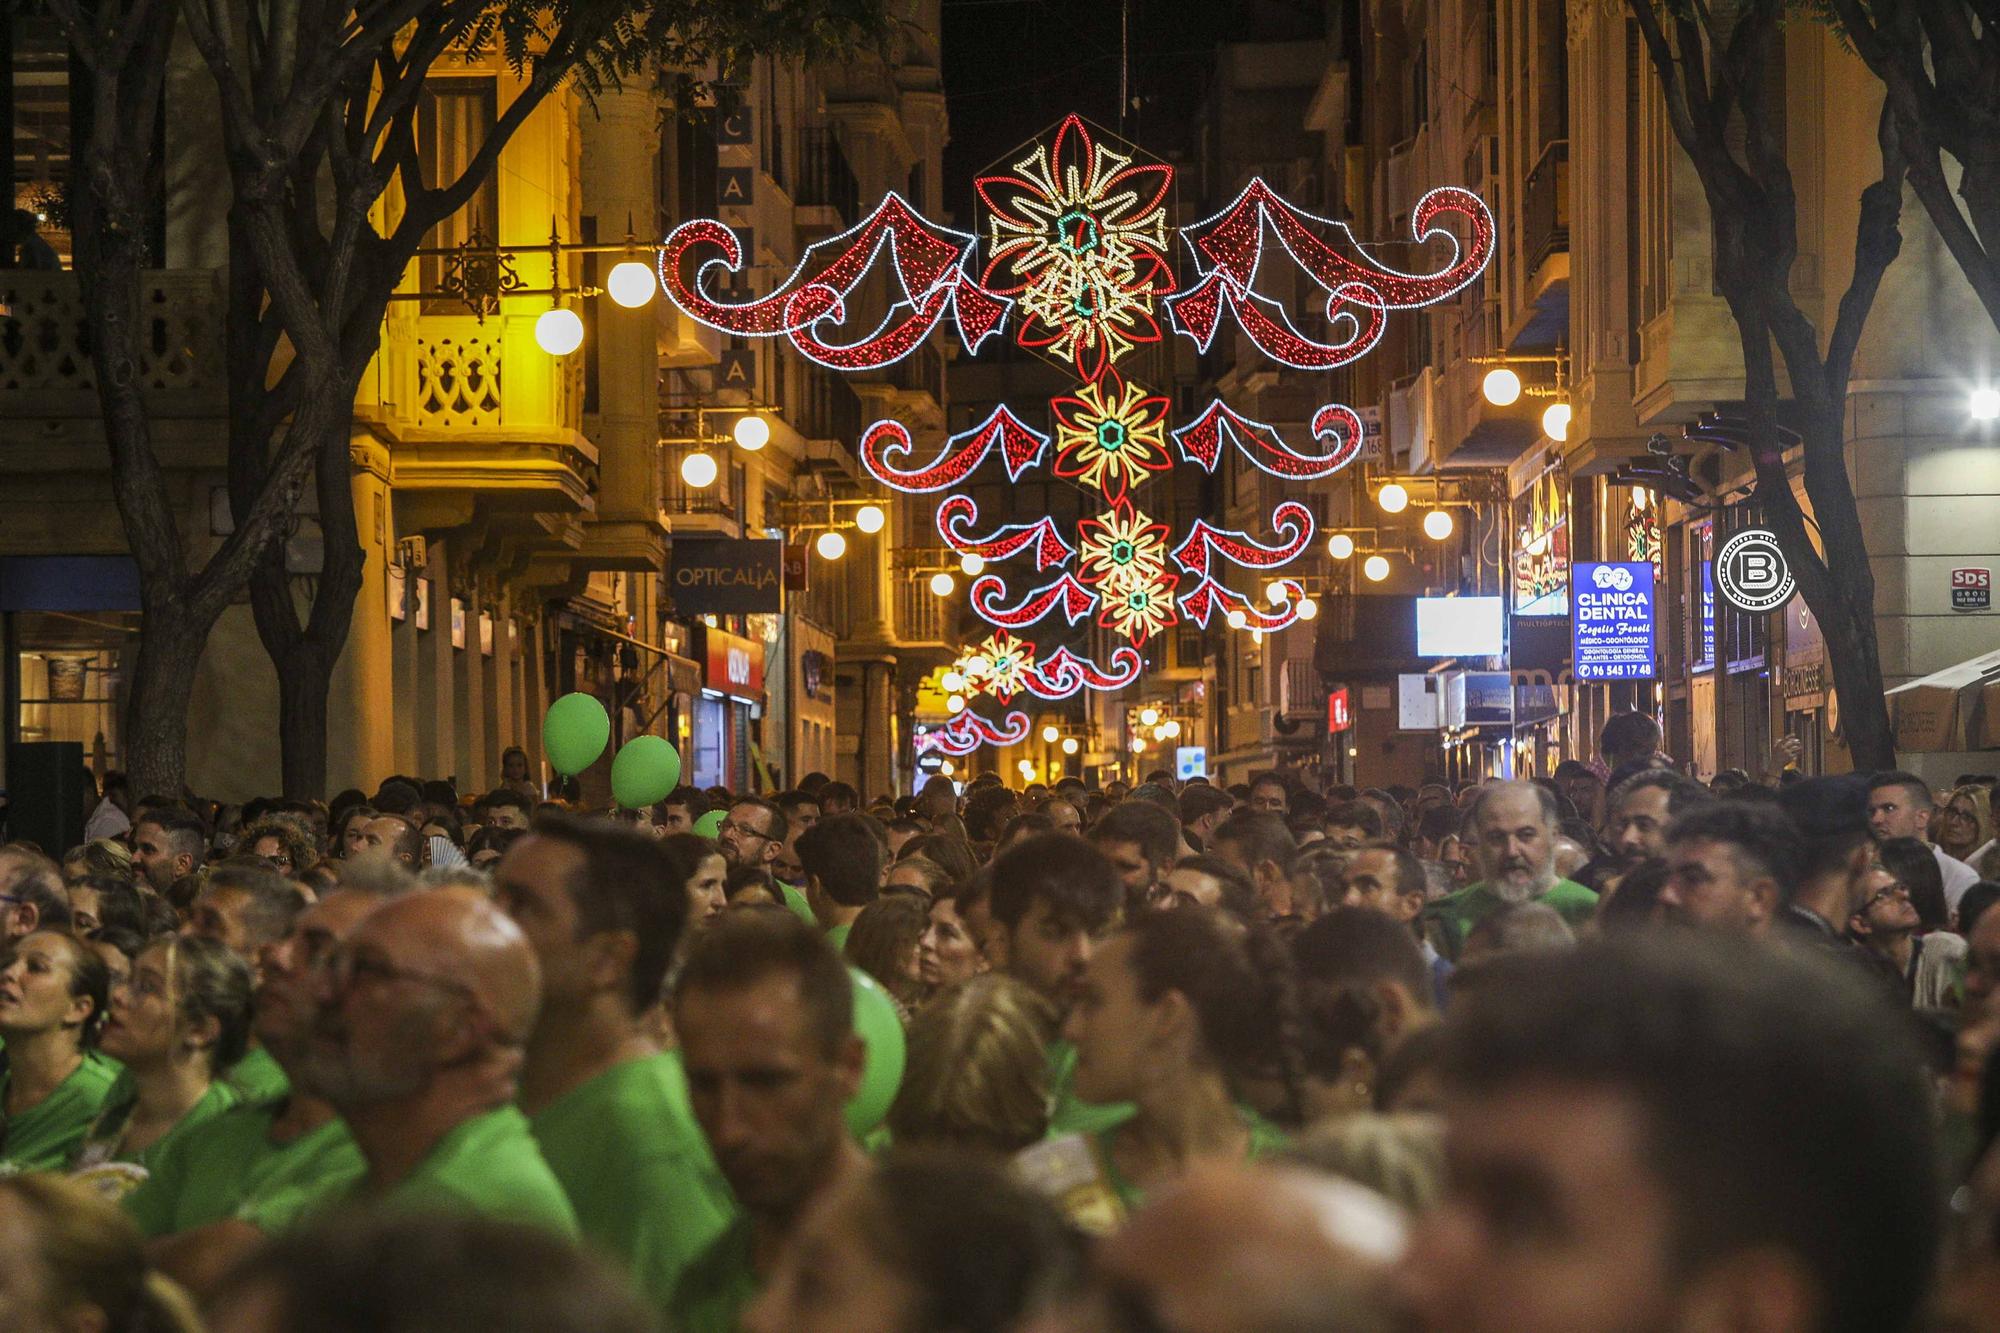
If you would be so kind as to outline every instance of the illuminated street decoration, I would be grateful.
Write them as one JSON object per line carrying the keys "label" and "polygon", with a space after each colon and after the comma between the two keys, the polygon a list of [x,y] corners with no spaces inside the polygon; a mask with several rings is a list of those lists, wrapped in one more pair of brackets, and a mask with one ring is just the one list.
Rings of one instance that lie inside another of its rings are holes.
{"label": "illuminated street decoration", "polygon": [[1071,362],[1080,378],[1093,382],[1137,343],[1158,342],[1163,335],[1154,311],[1158,298],[1173,291],[1165,201],[1174,176],[1170,165],[1140,163],[1097,140],[1078,116],[1063,120],[1050,143],[1040,143],[1008,173],[979,177],[974,186],[985,208],[989,251],[981,282],[994,294],[1018,299],[1022,313],[1015,337],[1021,345]]}
{"label": "illuminated street decoration", "polygon": [[[744,303],[722,303],[707,295],[706,280],[717,265],[736,275],[749,263],[733,230],[717,220],[699,219],[680,224],[664,241],[659,262],[662,283],[671,300],[692,319],[719,330],[744,337],[786,337],[800,354],[829,369],[858,372],[887,366],[914,352],[951,310],[968,353],[1003,326],[1012,301],[983,289],[967,270],[977,239],[928,221],[892,191],[869,217],[844,233],[809,246],[792,273],[774,292]],[[846,301],[886,251],[902,295],[878,326],[856,341],[837,345],[824,341],[814,330],[828,322],[837,327],[847,321]],[[721,251],[699,261],[692,275],[686,273],[690,255],[709,248]]]}
{"label": "illuminated street decoration", "polygon": [[1100,378],[1081,387],[1076,394],[1051,399],[1058,452],[1052,469],[1056,475],[1097,490],[1113,504],[1123,499],[1128,488],[1171,466],[1164,441],[1169,400],[1121,380],[1113,371]]}
{"label": "illuminated street decoration", "polygon": [[[1313,512],[1293,499],[1275,505],[1259,531],[1222,529],[1204,520],[1169,526],[1138,505],[1145,484],[1183,463],[1213,474],[1231,452],[1286,484],[1331,478],[1362,455],[1364,426],[1353,408],[1327,402],[1312,413],[1303,442],[1216,399],[1176,426],[1169,397],[1128,381],[1114,365],[1136,346],[1162,340],[1161,305],[1172,327],[1207,351],[1227,321],[1270,359],[1297,370],[1333,370],[1366,353],[1383,337],[1389,315],[1446,300],[1478,280],[1496,244],[1492,214],[1475,194],[1453,186],[1430,190],[1412,209],[1413,272],[1385,263],[1343,223],[1298,209],[1257,178],[1226,207],[1192,226],[1172,228],[1167,211],[1174,171],[1071,116],[975,185],[981,208],[977,236],[929,221],[893,192],[860,224],[812,246],[777,287],[749,300],[732,295],[753,266],[736,231],[718,221],[694,220],[675,228],[662,247],[659,270],[667,293],[690,318],[741,337],[782,338],[815,363],[847,372],[880,369],[907,355],[951,318],[969,355],[1014,319],[1013,340],[1073,369],[1078,383],[1024,418],[1008,404],[944,441],[918,440],[900,420],[876,420],[856,442],[861,463],[873,479],[904,494],[938,494],[935,526],[970,578],[969,605],[995,632],[958,664],[968,693],[1006,702],[1025,692],[1047,700],[1136,680],[1145,643],[1181,622],[1266,633],[1293,623],[1309,603],[1302,584],[1279,573],[1313,544]],[[1101,498],[1103,508],[1068,525],[1045,516],[988,527],[963,485],[996,456],[1012,484],[1041,468]],[[1126,639],[1102,666],[1063,646],[1037,660],[1034,644],[1011,636],[1058,614],[1071,628],[1090,622]],[[964,708],[931,746],[1012,743],[1014,713],[994,721]],[[849,313],[882,306],[855,293],[874,274],[889,306],[878,322]],[[1176,236],[1193,264],[1175,275]],[[1230,586],[1249,571],[1256,595]]]}
{"label": "illuminated street decoration", "polygon": [[[1202,273],[1197,284],[1165,300],[1175,325],[1206,351],[1228,312],[1261,352],[1296,370],[1330,370],[1366,354],[1382,336],[1388,311],[1414,309],[1449,298],[1476,279],[1490,260],[1494,237],[1492,213],[1474,193],[1455,187],[1441,187],[1426,194],[1413,211],[1413,235],[1420,244],[1442,238],[1452,246],[1452,260],[1432,273],[1404,273],[1373,259],[1344,223],[1311,215],[1284,201],[1261,178],[1251,181],[1232,204],[1210,218],[1180,230]],[[1268,230],[1293,262],[1327,294],[1324,316],[1343,341],[1323,344],[1299,332],[1280,302],[1257,290]],[[1448,212],[1465,217],[1471,237],[1468,245],[1436,220]],[[1335,244],[1322,239],[1322,232],[1338,238]]]}
{"label": "illuminated street decoration", "polygon": [[1027,737],[1030,725],[1027,715],[1012,710],[997,719],[989,718],[968,707],[943,724],[918,731],[913,742],[917,754],[932,749],[954,757],[967,755],[984,745],[1004,746],[1018,743]]}

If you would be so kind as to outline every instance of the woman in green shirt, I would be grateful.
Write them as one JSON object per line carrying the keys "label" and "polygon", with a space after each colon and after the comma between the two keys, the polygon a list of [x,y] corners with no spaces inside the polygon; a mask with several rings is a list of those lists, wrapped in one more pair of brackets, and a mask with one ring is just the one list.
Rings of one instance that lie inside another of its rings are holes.
{"label": "woman in green shirt", "polygon": [[1289,1001],[1289,960],[1277,938],[1209,908],[1190,907],[1144,914],[1099,949],[1089,965],[1082,994],[1064,1031],[1077,1050],[1074,1094],[1091,1104],[1130,1102],[1136,1110],[1128,1120],[1092,1135],[1091,1144],[1104,1183],[1123,1212],[1136,1207],[1146,1192],[1178,1178],[1199,1160],[1259,1158],[1283,1146],[1282,1134],[1243,1105],[1242,1085],[1286,1064],[1284,1037]]}
{"label": "woman in green shirt", "polygon": [[100,1043],[103,1053],[124,1063],[125,1070],[71,1166],[81,1178],[116,1199],[144,1180],[157,1153],[185,1131],[236,1104],[235,1088],[217,1076],[242,1057],[248,1040],[252,983],[248,967],[222,943],[196,936],[155,940],[134,958],[129,979],[112,992]]}
{"label": "woman in green shirt", "polygon": [[85,943],[64,932],[36,931],[17,941],[0,962],[0,1038],[5,1044],[5,1068],[0,1070],[0,1174],[63,1168],[97,1115],[116,1073],[116,1066],[94,1051],[95,1030],[106,1009],[107,974],[104,963]]}

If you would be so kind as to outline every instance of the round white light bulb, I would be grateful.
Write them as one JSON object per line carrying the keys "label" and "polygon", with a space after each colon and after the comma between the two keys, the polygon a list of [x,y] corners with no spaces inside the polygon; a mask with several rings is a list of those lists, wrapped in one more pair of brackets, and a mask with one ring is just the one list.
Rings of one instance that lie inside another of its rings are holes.
{"label": "round white light bulb", "polygon": [[865,504],[857,509],[855,515],[855,526],[865,534],[879,533],[886,526],[886,514],[880,506],[873,504]]}
{"label": "round white light bulb", "polygon": [[1156,725],[1160,719],[1160,714],[1157,708],[1146,707],[1139,713],[1139,719],[1142,726],[1150,727]]}
{"label": "round white light bulb", "polygon": [[1351,558],[1356,548],[1353,538],[1345,533],[1335,533],[1328,542],[1328,552],[1334,559],[1343,560]]}
{"label": "round white light bulb", "polygon": [[1391,482],[1382,487],[1377,495],[1378,506],[1386,513],[1395,514],[1405,511],[1409,502],[1409,495],[1407,489],[1399,483]]}
{"label": "round white light bulb", "polygon": [[1079,740],[1075,737],[1063,737],[1061,744],[1061,749],[1067,755],[1075,755],[1079,749]]}
{"label": "round white light bulb", "polygon": [[966,700],[961,694],[952,694],[947,699],[946,703],[948,712],[955,714],[963,711],[966,706]]}
{"label": "round white light bulb", "polygon": [[967,686],[964,676],[956,671],[948,671],[943,674],[940,683],[942,688],[948,693],[956,693],[961,691]]}
{"label": "round white light bulb", "polygon": [[984,558],[976,553],[965,553],[959,562],[961,571],[968,577],[977,577],[985,570],[986,564]]}
{"label": "round white light bulb", "polygon": [[943,776],[950,777],[955,773],[955,766],[951,760],[946,760],[940,763],[939,771]]}
{"label": "round white light bulb", "polygon": [[612,268],[606,278],[605,289],[615,303],[626,308],[636,308],[648,304],[659,289],[659,281],[651,265],[638,261],[628,260],[619,263]]}
{"label": "round white light bulb", "polygon": [[584,336],[584,324],[576,312],[562,307],[555,307],[538,316],[535,327],[535,341],[544,351],[553,356],[563,356],[574,352],[582,343]]}
{"label": "round white light bulb", "polygon": [[1488,402],[1496,406],[1508,406],[1517,401],[1522,394],[1522,383],[1517,373],[1504,367],[1497,367],[1486,374],[1482,381],[1481,392]]}
{"label": "round white light bulb", "polygon": [[1290,590],[1288,584],[1281,580],[1274,580],[1266,585],[1265,592],[1266,600],[1273,605],[1281,604],[1289,599]]}
{"label": "round white light bulb", "polygon": [[1454,529],[1454,520],[1448,511],[1440,509],[1427,513],[1423,521],[1423,530],[1428,537],[1440,541],[1450,537]]}
{"label": "round white light bulb", "polygon": [[815,543],[815,548],[820,557],[829,561],[838,560],[845,554],[847,544],[843,534],[830,530],[820,534]]}
{"label": "round white light bulb", "polygon": [[955,588],[955,583],[951,575],[947,572],[940,571],[932,576],[929,582],[930,591],[935,595],[942,598],[950,596]]}
{"label": "round white light bulb", "polygon": [[1543,432],[1553,441],[1566,442],[1572,417],[1572,409],[1570,403],[1559,401],[1551,404],[1544,411],[1541,418]]}
{"label": "round white light bulb", "polygon": [[736,444],[747,451],[755,452],[765,447],[771,438],[771,429],[769,424],[761,415],[747,414],[736,421],[732,429],[732,436]]}
{"label": "round white light bulb", "polygon": [[1363,573],[1370,581],[1381,582],[1388,577],[1390,570],[1389,560],[1380,555],[1372,555],[1364,562]]}
{"label": "round white light bulb", "polygon": [[1241,629],[1249,622],[1246,612],[1239,608],[1230,611],[1227,618],[1229,626],[1234,629]]}
{"label": "round white light bulb", "polygon": [[975,655],[966,659],[964,669],[969,675],[982,676],[990,674],[992,670],[992,664],[989,658],[982,655]]}
{"label": "round white light bulb", "polygon": [[1302,620],[1311,621],[1319,614],[1319,605],[1315,599],[1308,597],[1301,600],[1297,609],[1298,617]]}
{"label": "round white light bulb", "polygon": [[1041,738],[1046,743],[1054,743],[1059,739],[1060,733],[1057,727],[1053,725],[1045,725],[1041,732]]}
{"label": "round white light bulb", "polygon": [[1146,748],[1146,742],[1144,738],[1135,736],[1131,742],[1130,749],[1134,754],[1143,753]]}
{"label": "round white light bulb", "polygon": [[688,486],[698,489],[704,488],[716,482],[719,470],[717,462],[711,454],[697,450],[683,458],[680,468],[681,477]]}

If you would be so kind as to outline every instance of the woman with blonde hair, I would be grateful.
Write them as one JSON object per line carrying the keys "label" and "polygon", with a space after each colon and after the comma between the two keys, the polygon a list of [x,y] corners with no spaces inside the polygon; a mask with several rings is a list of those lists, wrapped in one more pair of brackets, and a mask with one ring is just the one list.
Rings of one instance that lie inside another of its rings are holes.
{"label": "woman with blonde hair", "polygon": [[917,1015],[907,1034],[907,1057],[903,1081],[887,1121],[898,1146],[921,1144],[1010,1155],[1046,1134],[1049,1106],[1046,1047],[1057,1031],[1058,1015],[1048,1000],[1027,984],[1004,974],[984,974],[941,993]]}
{"label": "woman with blonde hair", "polygon": [[37,1173],[0,1178],[0,1235],[9,1238],[6,1248],[8,1328],[21,1331],[93,1329],[108,1333],[200,1333],[202,1325],[186,1292],[148,1266],[140,1232],[118,1207],[64,1177]]}
{"label": "woman with blonde hair", "polygon": [[1991,794],[1983,784],[1966,784],[1953,789],[1942,801],[1933,816],[1931,830],[1936,847],[1947,855],[1976,868],[1976,861],[1993,845],[1994,833]]}

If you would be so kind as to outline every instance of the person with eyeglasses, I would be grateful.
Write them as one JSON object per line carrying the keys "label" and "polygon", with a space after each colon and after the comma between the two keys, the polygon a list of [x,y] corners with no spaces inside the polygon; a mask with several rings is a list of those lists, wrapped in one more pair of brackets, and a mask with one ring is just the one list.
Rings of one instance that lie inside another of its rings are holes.
{"label": "person with eyeglasses", "polygon": [[534,953],[518,925],[476,889],[453,887],[419,891],[396,899],[372,912],[323,959],[313,992],[318,1014],[296,1078],[301,1087],[328,1100],[347,1123],[366,1165],[360,1181],[334,1181],[293,1211],[294,1223],[344,1204],[380,1203],[400,1209],[476,1213],[575,1237],[576,1214],[514,1103],[527,1040],[541,1003],[541,977]]}
{"label": "person with eyeglasses", "polygon": [[781,892],[785,906],[810,925],[817,921],[800,885],[786,882],[779,874],[779,864],[792,832],[791,821],[776,802],[753,796],[734,800],[718,829],[717,846],[732,870],[761,870],[769,873]]}

